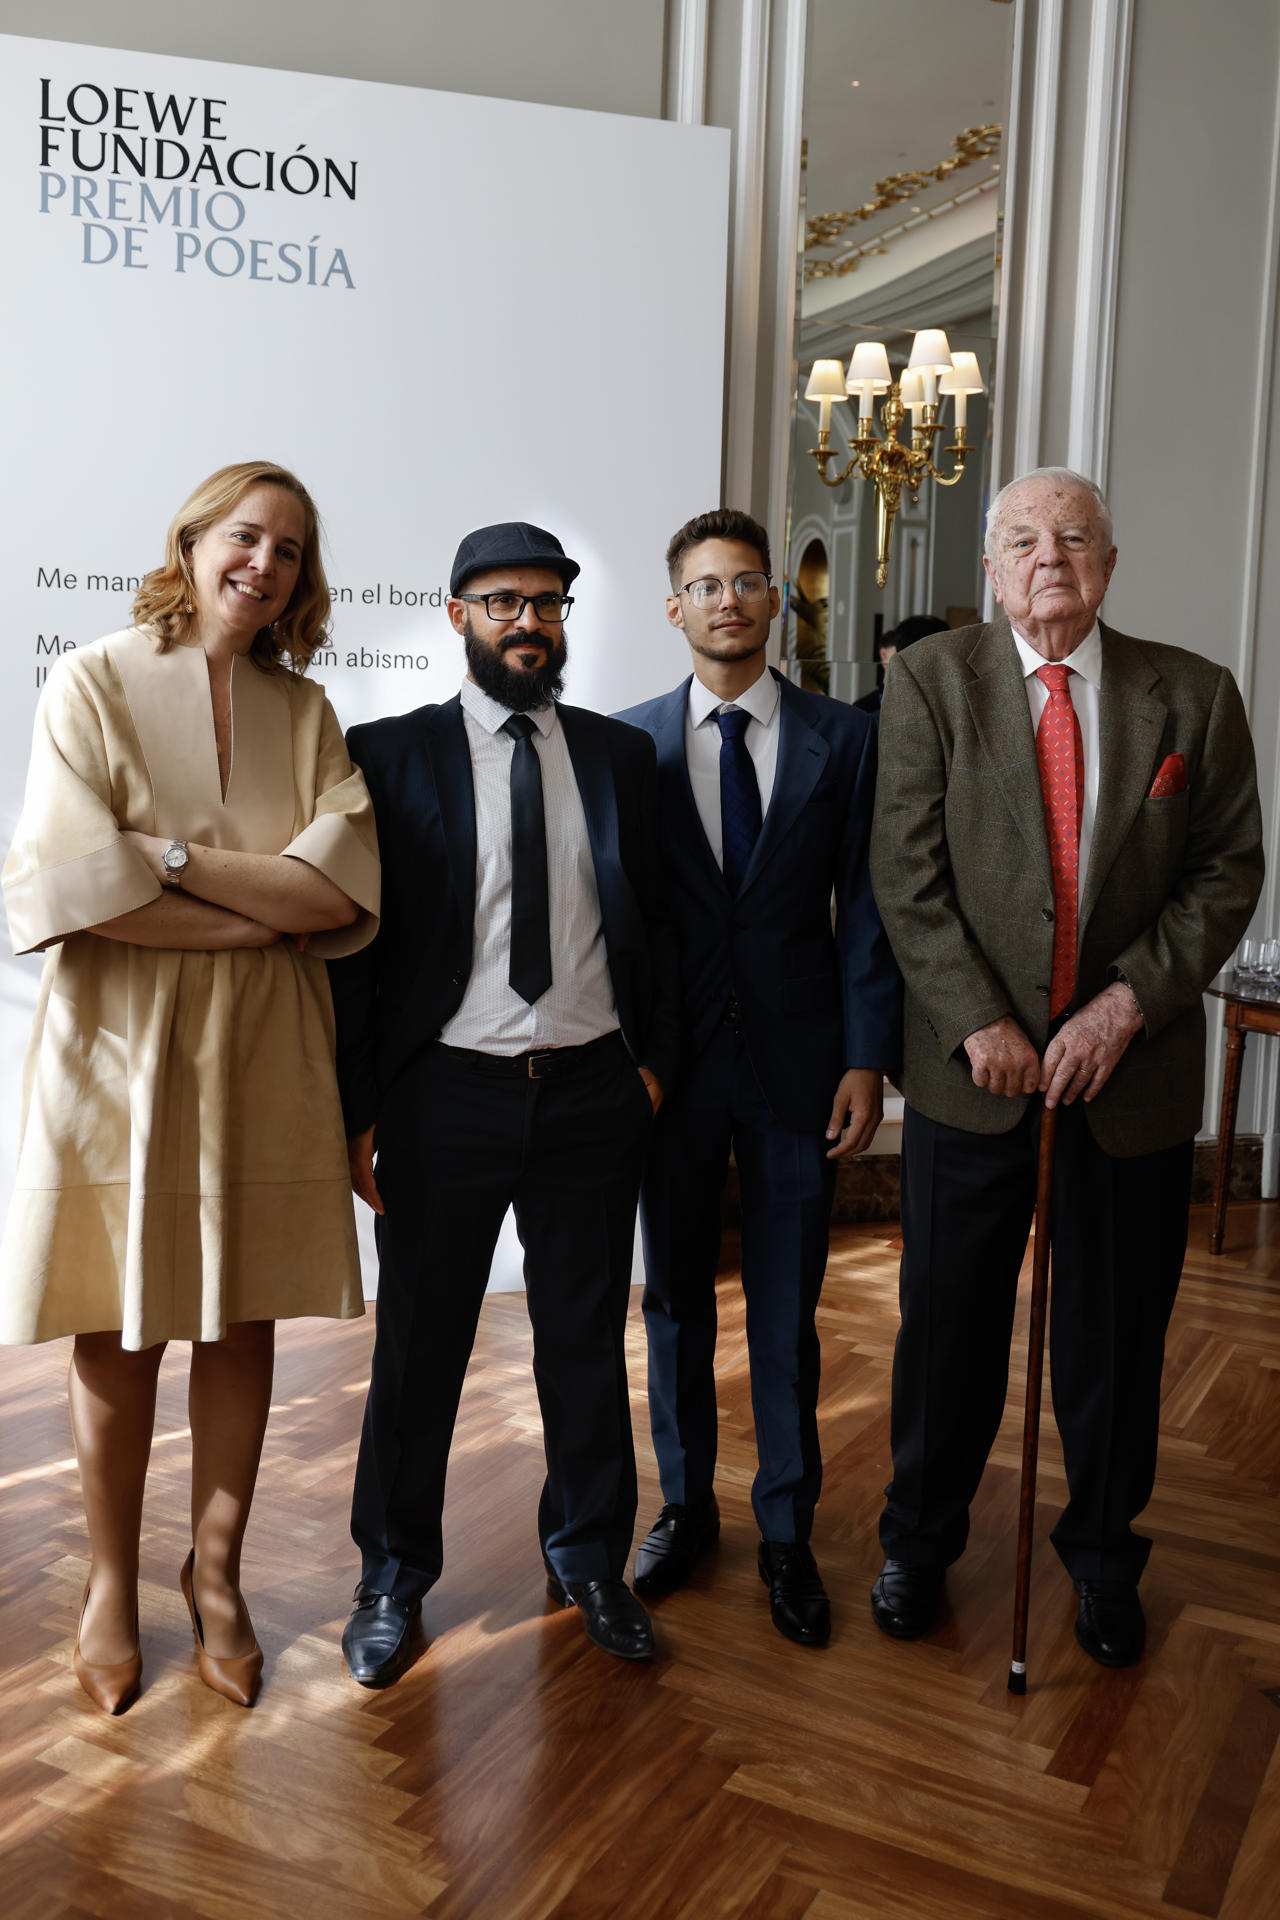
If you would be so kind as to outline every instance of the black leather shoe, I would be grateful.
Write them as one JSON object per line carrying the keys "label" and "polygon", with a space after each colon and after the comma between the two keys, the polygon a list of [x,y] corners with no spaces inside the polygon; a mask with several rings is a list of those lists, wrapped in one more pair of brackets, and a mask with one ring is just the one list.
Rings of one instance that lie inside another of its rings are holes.
{"label": "black leather shoe", "polygon": [[1146,1622],[1135,1584],[1117,1580],[1077,1580],[1074,1586],[1080,1599],[1074,1633],[1082,1648],[1099,1664],[1114,1668],[1134,1664],[1141,1656],[1145,1645]]}
{"label": "black leather shoe", "polygon": [[581,1613],[588,1638],[601,1649],[620,1658],[632,1660],[652,1659],[655,1650],[652,1626],[645,1610],[622,1580],[562,1581],[550,1571],[547,1578],[547,1595],[562,1607],[576,1606]]}
{"label": "black leather shoe", "polygon": [[409,1603],[360,1583],[355,1590],[354,1605],[342,1637],[342,1648],[351,1679],[366,1688],[377,1689],[388,1687],[400,1677],[414,1657],[412,1628],[420,1613],[421,1602]]}
{"label": "black leather shoe", "polygon": [[886,1558],[882,1570],[871,1591],[871,1609],[875,1622],[885,1633],[897,1638],[912,1639],[928,1634],[937,1625],[944,1583],[944,1571],[939,1568],[908,1563]]}
{"label": "black leather shoe", "polygon": [[719,1538],[721,1517],[713,1494],[703,1503],[692,1505],[671,1502],[664,1504],[652,1529],[635,1552],[633,1586],[636,1593],[653,1597],[675,1590],[687,1581],[698,1559]]}
{"label": "black leather shoe", "polygon": [[830,1635],[830,1605],[812,1554],[807,1545],[793,1542],[774,1542],[762,1539],[758,1553],[758,1566],[761,1578],[768,1587],[773,1624],[785,1636],[802,1645],[819,1646],[826,1643]]}

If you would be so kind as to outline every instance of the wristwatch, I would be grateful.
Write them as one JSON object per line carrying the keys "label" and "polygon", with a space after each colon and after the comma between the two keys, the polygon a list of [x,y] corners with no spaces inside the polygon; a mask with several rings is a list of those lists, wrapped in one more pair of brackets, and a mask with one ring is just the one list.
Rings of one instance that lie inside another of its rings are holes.
{"label": "wristwatch", "polygon": [[184,873],[189,863],[188,843],[184,840],[173,840],[162,855],[162,864],[165,870],[164,885],[176,888],[181,886]]}

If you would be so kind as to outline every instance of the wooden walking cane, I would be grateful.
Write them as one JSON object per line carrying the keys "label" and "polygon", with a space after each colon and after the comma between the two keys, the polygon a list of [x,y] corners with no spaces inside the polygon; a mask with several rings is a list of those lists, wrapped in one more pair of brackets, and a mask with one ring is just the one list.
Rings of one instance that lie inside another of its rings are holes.
{"label": "wooden walking cane", "polygon": [[1017,1696],[1026,1694],[1026,1655],[1045,1327],[1050,1261],[1050,1222],[1053,1182],[1055,1133],[1057,1109],[1042,1108],[1040,1131],[1034,1223],[1034,1240],[1015,1588],[1013,1643],[1008,1690]]}

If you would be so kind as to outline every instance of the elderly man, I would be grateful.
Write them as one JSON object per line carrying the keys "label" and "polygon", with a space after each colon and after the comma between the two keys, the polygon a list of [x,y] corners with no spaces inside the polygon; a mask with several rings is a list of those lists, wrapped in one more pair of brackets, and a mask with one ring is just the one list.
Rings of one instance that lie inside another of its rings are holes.
{"label": "elderly man", "polygon": [[678,1039],[675,958],[658,861],[655,750],[644,734],[591,712],[558,704],[576,565],[548,531],[519,521],[483,527],[462,540],[452,569],[448,617],[465,644],[467,676],[453,700],[352,729],[348,743],[371,788],[383,862],[384,908],[378,939],[351,964],[333,966],[339,1066],[354,1189],[380,1214],[377,1330],[351,1516],[363,1574],[342,1642],[351,1677],[368,1688],[390,1685],[410,1662],[420,1601],[441,1573],[445,1474],[455,1418],[495,1244],[509,1205],[521,1235],[547,1466],[537,1524],[550,1597],[579,1609],[589,1638],[614,1656],[643,1660],[654,1651],[649,1618],[622,1580],[637,1504],[624,1343],[638,1187],[652,1117],[671,1074]]}
{"label": "elderly man", "polygon": [[1240,695],[1226,669],[1181,648],[1128,638],[1096,621],[1116,560],[1108,507],[1094,483],[1062,468],[1042,468],[1010,484],[991,504],[985,565],[1003,614],[992,623],[922,641],[890,665],[885,688],[872,868],[877,900],[906,981],[901,1308],[893,1381],[893,1476],[879,1530],[886,1563],[872,1591],[872,1613],[884,1632],[907,1639],[930,1631],[938,1614],[945,1569],[965,1547],[970,1507],[1002,1416],[1016,1284],[1033,1209],[1040,1106],[1059,1107],[1053,1211],[1052,1383],[1070,1498],[1051,1538],[1078,1592],[1077,1640],[1097,1662],[1120,1667],[1140,1657],[1146,1630],[1137,1587],[1151,1543],[1131,1529],[1154,1484],[1163,1343],[1185,1251],[1193,1140],[1203,1111],[1204,988],[1249,923],[1263,871],[1253,753]]}

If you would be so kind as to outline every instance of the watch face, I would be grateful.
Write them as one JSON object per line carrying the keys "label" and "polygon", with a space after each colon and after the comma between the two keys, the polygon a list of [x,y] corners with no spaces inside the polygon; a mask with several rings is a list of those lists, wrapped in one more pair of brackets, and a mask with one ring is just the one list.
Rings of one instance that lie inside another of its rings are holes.
{"label": "watch face", "polygon": [[185,848],[177,846],[171,846],[165,850],[163,857],[163,863],[168,871],[175,872],[181,872],[188,863],[189,856]]}

